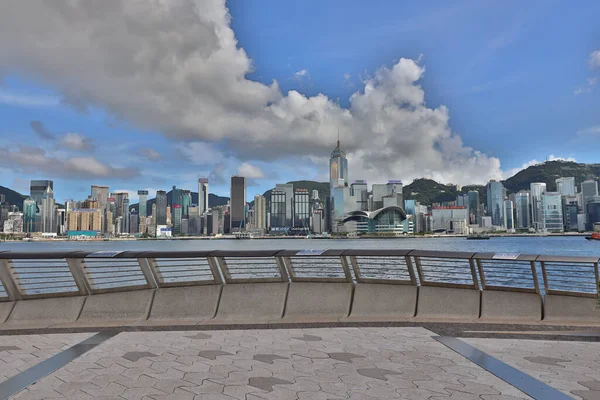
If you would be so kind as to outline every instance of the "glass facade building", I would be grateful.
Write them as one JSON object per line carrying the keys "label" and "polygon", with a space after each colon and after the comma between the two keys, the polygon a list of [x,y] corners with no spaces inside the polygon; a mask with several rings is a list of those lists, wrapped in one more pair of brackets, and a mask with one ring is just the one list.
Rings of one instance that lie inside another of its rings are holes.
{"label": "glass facade building", "polygon": [[575,196],[576,194],[575,177],[562,177],[555,180],[556,184],[556,191],[563,196]]}
{"label": "glass facade building", "polygon": [[246,177],[232,176],[231,179],[230,213],[230,224],[231,232],[245,229],[246,191]]}
{"label": "glass facade building", "polygon": [[35,200],[31,199],[26,199],[23,203],[23,232],[27,233],[34,232],[35,223],[36,215],[36,208],[37,208]]}
{"label": "glass facade building", "polygon": [[564,232],[562,197],[559,192],[547,192],[541,196],[542,217],[543,229],[546,232]]}
{"label": "glass facade building", "polygon": [[198,202],[200,216],[208,211],[209,205],[208,178],[198,178]]}
{"label": "glass facade building", "polygon": [[183,190],[182,193],[182,204],[181,202],[182,208],[182,218],[189,218],[189,209],[192,204],[192,199],[191,192],[188,190]]}
{"label": "glass facade building", "polygon": [[504,226],[504,206],[503,204],[506,192],[504,187],[501,182],[493,181],[493,180],[487,183],[487,197],[488,209],[487,211],[488,215],[492,217],[492,224],[495,226]]}
{"label": "glass facade building", "polygon": [[329,165],[330,171],[330,190],[337,186],[348,186],[348,164],[345,152],[341,150],[340,141],[338,139],[336,147],[331,154]]}
{"label": "glass facade building", "polygon": [[277,190],[273,190],[271,191],[269,207],[270,213],[270,227],[271,231],[283,231],[288,229],[288,226],[286,222],[286,205],[287,207],[286,195],[287,195],[285,191]]}
{"label": "glass facade building", "polygon": [[310,196],[308,190],[304,189],[296,189],[294,196],[294,221],[293,228],[299,228],[309,230],[310,228],[310,218],[311,214],[310,205]]}
{"label": "glass facade building", "polygon": [[53,181],[49,180],[30,180],[30,198],[35,201],[38,207],[41,207],[42,200],[48,188],[50,188],[53,192]]}
{"label": "glass facade building", "polygon": [[178,234],[182,233],[181,227],[182,215],[183,210],[181,205],[177,204],[174,204],[172,208],[173,212],[173,232],[174,234]]}
{"label": "glass facade building", "polygon": [[516,221],[516,229],[527,229],[531,227],[530,209],[531,207],[530,196],[529,192],[525,191],[521,191],[515,195]]}
{"label": "glass facade building", "polygon": [[504,203],[504,227],[508,230],[513,230],[515,229],[514,220],[514,211],[513,202],[510,200],[505,200]]}
{"label": "glass facade building", "polygon": [[144,218],[144,219],[148,216],[147,213],[147,200],[148,194],[149,194],[147,190],[138,190],[139,204],[138,211],[138,215],[140,219]]}
{"label": "glass facade building", "polygon": [[165,191],[159,190],[156,195],[156,216],[155,216],[156,225],[167,225],[167,195]]}
{"label": "glass facade building", "polygon": [[357,201],[356,210],[368,211],[368,191],[367,182],[364,180],[356,180],[351,185],[350,194],[356,197]]}
{"label": "glass facade building", "polygon": [[539,230],[543,230],[542,204],[542,196],[546,191],[546,184],[539,182],[534,182],[530,184],[531,217],[531,225],[534,229]]}

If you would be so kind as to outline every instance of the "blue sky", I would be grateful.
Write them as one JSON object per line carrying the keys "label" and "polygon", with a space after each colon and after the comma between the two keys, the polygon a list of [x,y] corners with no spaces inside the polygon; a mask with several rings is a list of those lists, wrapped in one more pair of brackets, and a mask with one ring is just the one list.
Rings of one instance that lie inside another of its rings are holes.
{"label": "blue sky", "polygon": [[[321,2],[309,0],[295,4],[278,1],[233,1],[201,0],[189,9],[186,2],[157,11],[151,3],[114,9],[78,4],[62,7],[25,1],[9,6],[0,18],[5,33],[0,40],[0,150],[0,184],[27,193],[29,179],[54,179],[57,199],[85,199],[91,184],[109,184],[112,190],[167,189],[174,185],[195,190],[197,177],[208,175],[212,192],[228,196],[228,176],[238,173],[249,177],[248,199],[280,182],[303,179],[326,180],[328,153],[333,149],[338,128],[350,157],[350,179],[368,179],[370,183],[392,178],[408,182],[422,175],[447,182],[476,183],[509,175],[523,166],[552,156],[597,163],[597,146],[600,142],[600,51],[599,1],[581,1],[576,4],[557,1],[435,1],[427,3],[381,1],[368,3],[353,0]],[[26,28],[13,21],[30,20]]]}

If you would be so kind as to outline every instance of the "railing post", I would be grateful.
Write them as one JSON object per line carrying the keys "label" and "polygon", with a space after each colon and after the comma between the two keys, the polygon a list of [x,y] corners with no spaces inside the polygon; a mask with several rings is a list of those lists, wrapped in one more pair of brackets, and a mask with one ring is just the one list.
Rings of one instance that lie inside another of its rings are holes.
{"label": "railing post", "polygon": [[479,281],[477,275],[475,264],[472,258],[469,258],[469,263],[471,271],[472,278],[475,289],[480,289]]}
{"label": "railing post", "polygon": [[412,284],[416,286],[417,285],[417,281],[413,265],[411,259],[409,255],[407,255],[405,256],[405,260],[407,267],[407,268],[410,278]]}
{"label": "railing post", "polygon": [[347,282],[352,283],[353,281],[352,274],[351,274],[349,266],[347,260],[345,256],[340,256],[341,263],[345,276]]}
{"label": "railing post", "polygon": [[353,269],[357,282],[360,282],[361,278],[362,278],[359,266],[357,261],[356,256],[349,256],[350,260],[350,263]]}
{"label": "railing post", "polygon": [[549,292],[549,285],[547,276],[547,272],[545,266],[545,262],[543,261],[540,262],[542,270],[542,274],[544,282],[545,294],[548,294]]}
{"label": "railing post", "polygon": [[155,267],[154,259],[144,258],[137,258],[138,263],[143,274],[148,284],[150,289],[155,289],[159,287],[159,279],[158,272]]}
{"label": "railing post", "polygon": [[0,279],[7,293],[8,297],[10,301],[17,301],[23,298],[20,287],[17,282],[17,276],[13,272],[11,266],[12,263],[11,260],[0,260]]}
{"label": "railing post", "polygon": [[292,282],[296,280],[296,275],[295,271],[293,267],[293,263],[290,256],[286,256],[284,257],[283,257],[286,267],[287,265],[287,269],[289,272],[290,281],[292,281]]}
{"label": "railing post", "polygon": [[231,282],[232,277],[224,257],[215,257],[216,262],[215,265],[217,265],[219,270],[223,277],[225,282],[227,283]]}
{"label": "railing post", "polygon": [[286,268],[284,259],[280,256],[275,256],[276,263],[283,282],[287,282],[290,280],[288,272]]}
{"label": "railing post", "polygon": [[486,280],[482,262],[480,261],[482,260],[478,259],[476,260],[477,266],[477,268],[479,272],[479,277],[480,275],[482,289],[485,290],[486,284]]}
{"label": "railing post", "polygon": [[531,265],[532,277],[534,282],[534,286],[536,293],[536,294],[540,294],[539,282],[536,268],[535,261],[531,261],[530,264]]}
{"label": "railing post", "polygon": [[415,263],[421,286],[424,286],[425,282],[426,284],[422,268],[420,258],[419,256],[414,256]]}
{"label": "railing post", "polygon": [[66,261],[77,287],[80,295],[84,296],[88,295],[92,293],[91,287],[84,270],[83,265],[82,259],[66,258]]}

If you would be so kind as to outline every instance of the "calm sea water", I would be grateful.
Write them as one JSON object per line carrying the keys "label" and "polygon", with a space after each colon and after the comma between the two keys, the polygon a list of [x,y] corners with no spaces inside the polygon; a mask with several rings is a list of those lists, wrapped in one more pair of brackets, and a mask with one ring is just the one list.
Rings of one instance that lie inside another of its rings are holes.
{"label": "calm sea water", "polygon": [[0,242],[0,250],[25,251],[79,250],[90,251],[111,250],[115,251],[126,250],[234,250],[287,249],[291,250],[314,249],[411,249],[437,250],[535,254],[582,256],[600,256],[600,241],[587,241],[583,236],[571,237],[547,236],[549,237],[493,237],[489,240],[468,240],[464,238],[405,238],[383,239],[327,239],[323,240],[313,239],[296,239],[212,240],[149,240],[82,242]]}

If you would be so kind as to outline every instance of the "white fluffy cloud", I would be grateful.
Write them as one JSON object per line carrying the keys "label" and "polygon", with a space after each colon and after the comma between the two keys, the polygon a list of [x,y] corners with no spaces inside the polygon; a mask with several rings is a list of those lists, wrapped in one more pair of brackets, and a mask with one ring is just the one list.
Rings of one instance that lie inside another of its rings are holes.
{"label": "white fluffy cloud", "polygon": [[238,169],[238,173],[236,173],[240,176],[243,176],[249,179],[260,179],[264,177],[264,174],[260,168],[247,162],[243,162]]}
{"label": "white fluffy cloud", "polygon": [[460,137],[449,129],[449,112],[446,107],[430,108],[425,104],[425,94],[419,83],[425,70],[418,60],[401,59],[390,68],[383,67],[364,82],[364,87],[351,96],[349,109],[343,108],[324,94],[308,97],[296,91],[282,93],[276,81],[268,85],[247,79],[246,75],[252,71],[252,62],[243,49],[238,47],[224,0],[173,0],[137,2],[122,0],[92,2],[83,0],[53,1],[23,0],[4,4],[0,17],[0,71],[19,72],[42,79],[61,93],[64,102],[80,109],[92,105],[104,108],[116,117],[127,120],[144,129],[157,130],[174,139],[202,143],[218,142],[225,145],[237,159],[244,161],[277,159],[292,156],[322,157],[332,150],[339,130],[350,161],[351,177],[379,180],[398,178],[406,180],[424,176],[447,182],[462,183],[479,183],[502,176],[499,160],[464,145]]}
{"label": "white fluffy cloud", "polygon": [[71,150],[78,151],[86,151],[93,150],[94,146],[90,138],[89,138],[77,133],[67,133],[60,139],[60,145],[65,147]]}
{"label": "white fluffy cloud", "polygon": [[589,59],[589,63],[592,68],[600,67],[600,49],[598,50],[596,50],[591,53]]}

